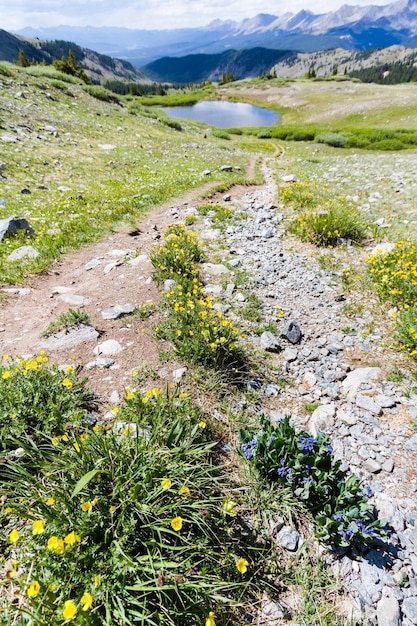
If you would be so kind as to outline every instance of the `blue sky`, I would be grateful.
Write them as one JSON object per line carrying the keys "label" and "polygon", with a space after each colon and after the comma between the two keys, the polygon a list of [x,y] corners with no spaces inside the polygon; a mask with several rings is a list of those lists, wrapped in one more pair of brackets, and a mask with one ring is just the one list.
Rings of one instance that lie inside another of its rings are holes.
{"label": "blue sky", "polygon": [[245,0],[244,4],[241,0],[126,0],[122,3],[115,0],[0,0],[0,28],[11,31],[20,29],[26,26],[42,27],[61,25],[88,26],[118,26],[137,29],[167,29],[183,27],[192,27],[204,25],[217,18],[222,20],[231,19],[239,21],[247,17],[252,17],[259,13],[268,13],[279,16],[289,11],[295,13],[302,9],[307,9],[317,14],[337,10],[343,3],[358,6],[391,4],[392,0],[358,0],[339,2],[332,0],[292,0],[289,4],[287,0]]}

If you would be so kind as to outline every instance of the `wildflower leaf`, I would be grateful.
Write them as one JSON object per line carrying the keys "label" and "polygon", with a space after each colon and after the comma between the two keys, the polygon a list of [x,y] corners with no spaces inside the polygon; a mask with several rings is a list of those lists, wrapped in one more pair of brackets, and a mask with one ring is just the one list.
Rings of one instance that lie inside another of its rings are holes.
{"label": "wildflower leaf", "polygon": [[79,481],[77,483],[71,495],[71,498],[73,498],[80,493],[85,486],[99,473],[103,471],[98,468],[96,468],[92,470],[83,475]]}

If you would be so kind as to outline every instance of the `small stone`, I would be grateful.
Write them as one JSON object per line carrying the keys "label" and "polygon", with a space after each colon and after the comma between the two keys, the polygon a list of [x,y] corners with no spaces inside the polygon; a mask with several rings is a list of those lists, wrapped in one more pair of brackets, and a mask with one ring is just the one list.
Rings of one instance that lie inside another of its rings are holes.
{"label": "small stone", "polygon": [[77,295],[68,293],[59,296],[59,299],[71,306],[76,306],[81,308],[85,306],[88,302],[88,299],[82,296]]}
{"label": "small stone", "polygon": [[412,437],[404,444],[407,449],[412,451],[415,452],[417,451],[417,434]]}
{"label": "small stone", "polygon": [[211,175],[211,171],[208,169],[204,170],[203,169],[202,175],[205,176],[209,176]]}
{"label": "small stone", "polygon": [[301,537],[298,532],[294,530],[288,526],[284,526],[276,535],[275,539],[278,544],[289,551],[294,552],[297,550]]}
{"label": "small stone", "polygon": [[284,350],[282,355],[286,361],[291,362],[295,361],[296,360],[298,355],[298,351],[296,349],[290,348],[289,347]]}
{"label": "small stone", "polygon": [[172,372],[172,376],[174,383],[179,384],[183,378],[187,371],[187,367],[182,367],[184,368],[179,368],[175,370]]}
{"label": "small stone", "polygon": [[18,231],[23,231],[29,235],[34,235],[34,231],[25,218],[6,218],[0,220],[0,241],[6,236],[12,236],[18,233]]}
{"label": "small stone", "polygon": [[367,383],[371,383],[377,380],[381,373],[381,368],[377,367],[368,367],[366,368],[358,368],[348,373],[345,379],[342,383],[342,388],[348,400],[353,400],[355,397],[357,392],[362,384]]}
{"label": "small stone", "polygon": [[71,348],[86,342],[96,341],[100,334],[91,325],[81,324],[66,331],[61,331],[50,337],[36,346],[38,350],[58,350]]}
{"label": "small stone", "polygon": [[379,473],[382,469],[381,465],[378,462],[371,458],[369,458],[363,461],[363,467],[369,472],[374,474]]}
{"label": "small stone", "polygon": [[89,370],[97,368],[108,368],[115,363],[114,359],[103,357],[90,362],[85,365],[86,369]]}
{"label": "small stone", "polygon": [[103,319],[108,320],[112,320],[117,319],[125,315],[127,315],[133,312],[135,307],[129,303],[124,305],[117,305],[109,309],[102,311],[102,315]]}
{"label": "small stone", "polygon": [[90,261],[85,265],[85,269],[88,271],[95,268],[96,267],[100,264],[101,264],[101,261],[99,259],[95,258]]}
{"label": "small stone", "polygon": [[336,412],[336,405],[332,403],[329,404],[321,405],[313,412],[309,421],[309,430],[315,438],[319,432],[329,432],[334,424],[334,419]]}
{"label": "small stone", "polygon": [[287,339],[290,343],[295,344],[300,343],[302,336],[301,330],[296,322],[290,321],[284,328],[281,332],[281,337]]}
{"label": "small stone", "polygon": [[227,194],[223,196],[223,201],[226,202],[230,202],[232,198],[231,194]]}
{"label": "small stone", "polygon": [[25,258],[35,259],[39,256],[39,252],[30,245],[25,245],[27,246],[22,246],[14,250],[7,258],[10,261],[16,261],[21,260]]}
{"label": "small stone", "polygon": [[402,605],[402,609],[404,616],[408,618],[412,624],[417,624],[417,596],[412,596],[414,597],[405,598]]}
{"label": "small stone", "polygon": [[282,181],[288,183],[296,183],[298,179],[296,175],[294,174],[288,174],[290,175],[286,175],[282,176]]}
{"label": "small stone", "polygon": [[114,340],[107,340],[94,348],[94,354],[99,355],[112,356],[120,353],[124,350],[118,341]]}
{"label": "small stone", "polygon": [[225,172],[232,172],[233,170],[233,166],[229,165],[223,165],[220,167],[220,171]]}
{"label": "small stone", "polygon": [[260,344],[263,349],[270,352],[280,352],[281,348],[277,338],[274,334],[269,331],[262,332],[260,339]]}
{"label": "small stone", "polygon": [[163,289],[165,293],[169,292],[175,289],[177,284],[175,280],[171,279],[168,279],[164,281]]}
{"label": "small stone", "polygon": [[317,378],[315,374],[312,372],[306,372],[303,377],[303,384],[310,389],[315,386],[317,382]]}
{"label": "small stone", "polygon": [[360,394],[358,394],[356,398],[356,404],[358,407],[367,411],[374,415],[379,416],[382,412],[381,408],[371,397]]}
{"label": "small stone", "polygon": [[120,402],[120,395],[118,391],[116,390],[112,392],[109,399],[112,404],[119,404]]}
{"label": "small stone", "polygon": [[218,276],[229,273],[229,269],[224,265],[223,264],[203,263],[201,267],[204,273],[214,276]]}
{"label": "small stone", "polygon": [[390,473],[393,471],[394,467],[394,461],[391,459],[387,459],[382,465],[382,470],[388,473]]}

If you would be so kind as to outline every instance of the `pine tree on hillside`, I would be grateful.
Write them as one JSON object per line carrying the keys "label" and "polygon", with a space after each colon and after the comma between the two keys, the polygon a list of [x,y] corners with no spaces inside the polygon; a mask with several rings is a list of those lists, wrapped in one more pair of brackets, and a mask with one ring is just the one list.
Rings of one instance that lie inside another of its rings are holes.
{"label": "pine tree on hillside", "polygon": [[17,65],[21,67],[26,67],[30,66],[30,63],[27,58],[23,49],[19,49],[19,53],[18,58],[16,62]]}
{"label": "pine tree on hillside", "polygon": [[68,55],[68,60],[63,54],[61,60],[54,60],[53,65],[56,69],[62,72],[79,78],[88,84],[90,80],[85,72],[81,67],[77,65],[75,57],[71,49],[70,48]]}

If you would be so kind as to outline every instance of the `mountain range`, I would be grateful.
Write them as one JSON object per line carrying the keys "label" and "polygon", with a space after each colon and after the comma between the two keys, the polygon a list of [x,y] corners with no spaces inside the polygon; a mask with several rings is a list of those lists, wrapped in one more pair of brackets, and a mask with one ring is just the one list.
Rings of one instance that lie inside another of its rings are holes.
{"label": "mountain range", "polygon": [[376,5],[360,6],[344,5],[334,11],[318,14],[303,9],[297,13],[287,12],[280,16],[260,13],[254,17],[241,20],[216,20],[203,27],[166,30],[141,30],[113,27],[84,27],[62,26],[43,28],[26,27],[18,33],[31,38],[68,40],[110,56],[125,59],[137,67],[141,67],[161,57],[197,54],[216,54],[233,49],[237,50],[259,47],[281,50],[296,50],[304,52],[334,48],[365,50],[399,44],[410,47],[417,47],[417,0],[401,0],[382,6]]}

